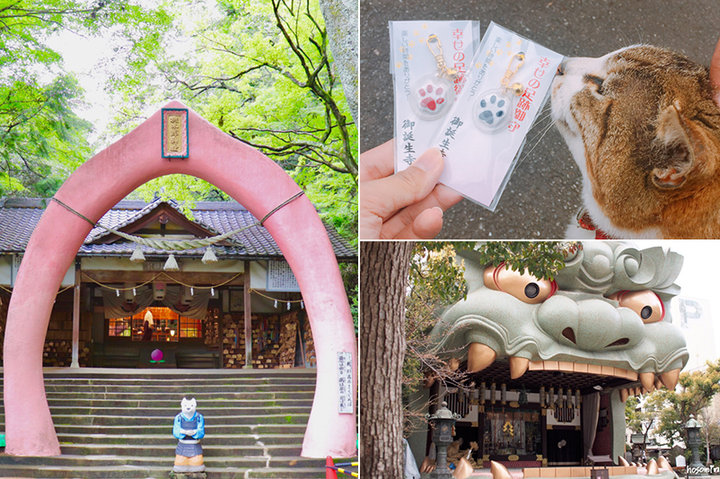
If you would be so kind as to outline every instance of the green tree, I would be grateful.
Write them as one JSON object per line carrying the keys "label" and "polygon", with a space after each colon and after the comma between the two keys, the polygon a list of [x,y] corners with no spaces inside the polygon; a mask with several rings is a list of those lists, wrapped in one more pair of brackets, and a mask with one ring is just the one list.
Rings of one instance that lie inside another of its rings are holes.
{"label": "green tree", "polygon": [[720,390],[720,360],[707,363],[705,370],[682,373],[679,379],[679,391],[659,390],[653,394],[658,397],[653,401],[660,403],[665,407],[658,408],[658,433],[671,443],[685,437],[684,426],[691,416],[699,417],[703,409],[707,407],[716,393]]}
{"label": "green tree", "polygon": [[0,195],[13,194],[51,196],[67,176],[88,157],[91,151],[87,137],[93,126],[80,118],[74,111],[82,101],[82,93],[74,76],[64,71],[62,55],[48,46],[50,38],[62,30],[70,30],[91,36],[111,26],[116,26],[116,35],[125,35],[127,41],[125,55],[116,51],[115,56],[128,60],[149,37],[155,35],[167,19],[162,9],[147,10],[129,1],[108,2],[104,0],[83,1],[79,0],[10,0],[0,3],[0,125]]}
{"label": "green tree", "polygon": [[[305,191],[324,219],[355,244],[357,233],[357,132],[340,84],[333,71],[326,30],[317,0],[290,2],[279,0],[219,0],[215,13],[202,15],[198,6],[187,2],[178,4],[172,8],[186,9],[197,14],[175,13],[175,26],[183,37],[193,39],[183,57],[149,56],[136,77],[141,79],[130,83],[119,77],[115,84],[118,101],[125,105],[112,133],[122,133],[136,125],[146,103],[156,104],[172,98],[179,98],[225,132],[263,152],[285,169]],[[221,199],[225,196],[211,185],[194,178],[174,176],[157,179],[142,187],[138,193],[147,199],[157,193],[180,200]]]}

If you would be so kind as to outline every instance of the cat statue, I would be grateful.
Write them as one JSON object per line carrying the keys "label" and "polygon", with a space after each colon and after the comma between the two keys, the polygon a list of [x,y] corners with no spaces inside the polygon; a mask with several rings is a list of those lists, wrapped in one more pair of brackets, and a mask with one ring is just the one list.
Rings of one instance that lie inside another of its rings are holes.
{"label": "cat statue", "polygon": [[708,69],[675,52],[653,46],[637,45],[618,50],[599,58],[570,58],[563,62],[553,83],[551,93],[552,117],[581,171],[583,179],[583,200],[587,213],[584,217],[610,237],[619,238],[720,238],[720,107],[714,102]]}
{"label": "cat statue", "polygon": [[205,436],[204,419],[203,415],[196,411],[197,402],[195,398],[189,398],[184,397],[181,402],[181,412],[175,416],[173,427],[173,435],[179,440],[176,450],[176,456],[173,469],[173,473],[201,473],[205,470],[202,447],[199,440]]}

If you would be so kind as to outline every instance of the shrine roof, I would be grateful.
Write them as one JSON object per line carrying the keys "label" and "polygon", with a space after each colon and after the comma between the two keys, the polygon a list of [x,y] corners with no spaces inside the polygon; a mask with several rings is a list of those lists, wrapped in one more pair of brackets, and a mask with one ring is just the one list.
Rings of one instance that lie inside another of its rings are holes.
{"label": "shrine roof", "polygon": [[[228,239],[213,246],[218,259],[261,259],[282,258],[282,252],[266,228],[256,225],[257,219],[243,206],[236,202],[199,202],[190,211],[190,217],[178,202],[155,199],[149,203],[138,200],[123,200],[113,207],[100,219],[99,223],[112,229],[130,233],[162,214],[178,227],[192,233],[196,237],[207,237],[247,228],[231,235]],[[14,198],[0,198],[0,253],[23,253],[32,233],[50,199]],[[89,233],[77,256],[126,256],[132,254],[136,244],[96,226]],[[358,254],[331,226],[324,224],[337,258],[341,261],[354,261]],[[197,257],[203,256],[205,247],[190,250],[176,251],[175,255]],[[148,255],[168,256],[166,251],[143,246],[143,254]]]}

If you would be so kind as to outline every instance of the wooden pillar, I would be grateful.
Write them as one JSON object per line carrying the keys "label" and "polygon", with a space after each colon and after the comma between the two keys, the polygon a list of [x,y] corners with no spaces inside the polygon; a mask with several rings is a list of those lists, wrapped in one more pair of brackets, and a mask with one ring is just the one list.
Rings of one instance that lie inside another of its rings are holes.
{"label": "wooden pillar", "polygon": [[250,289],[251,285],[250,274],[250,261],[244,261],[243,290],[244,329],[245,333],[245,364],[244,368],[252,368],[252,343],[251,304]]}
{"label": "wooden pillar", "polygon": [[73,302],[72,331],[71,367],[75,368],[79,368],[79,345],[80,315],[80,300],[81,280],[80,262],[76,260],[75,267],[75,274]]}

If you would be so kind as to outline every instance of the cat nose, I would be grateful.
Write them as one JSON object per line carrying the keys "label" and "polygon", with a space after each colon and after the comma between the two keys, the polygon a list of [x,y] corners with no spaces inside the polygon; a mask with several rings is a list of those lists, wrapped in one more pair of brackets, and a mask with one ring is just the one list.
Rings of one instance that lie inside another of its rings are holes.
{"label": "cat nose", "polygon": [[557,69],[557,75],[565,75],[566,65],[567,60],[565,59],[563,59],[563,60],[559,65]]}

